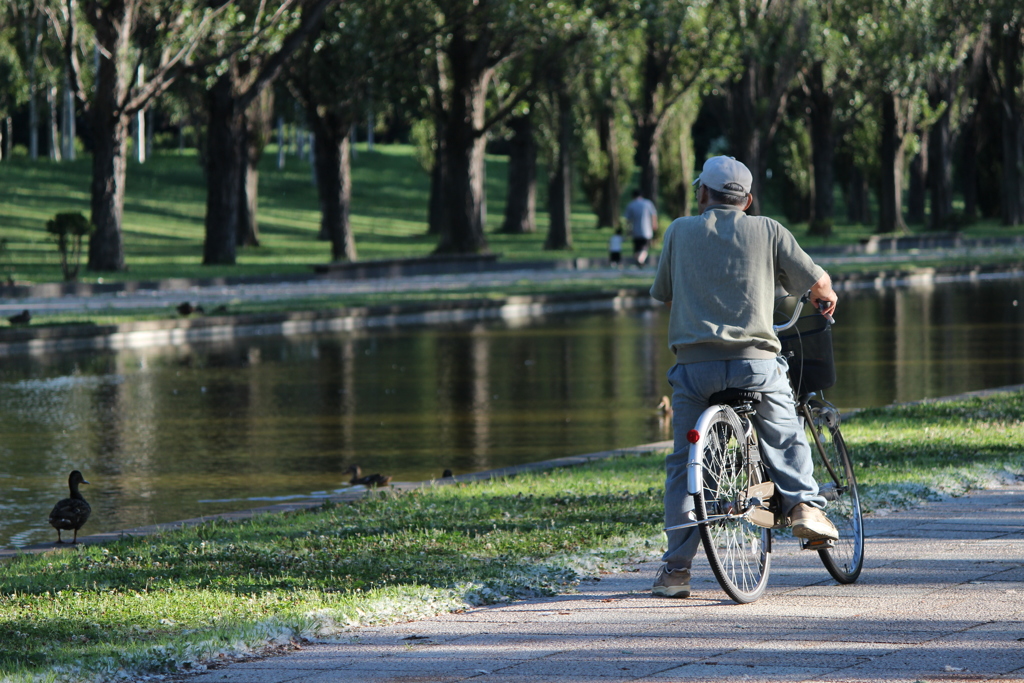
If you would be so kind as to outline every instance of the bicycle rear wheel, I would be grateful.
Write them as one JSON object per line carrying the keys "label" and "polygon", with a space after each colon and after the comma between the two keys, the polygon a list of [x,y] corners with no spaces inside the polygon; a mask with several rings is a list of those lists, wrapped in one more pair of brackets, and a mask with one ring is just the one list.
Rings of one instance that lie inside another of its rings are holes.
{"label": "bicycle rear wheel", "polygon": [[[701,436],[703,460],[703,485],[695,497],[695,513],[698,519],[703,521],[720,515],[737,514],[745,509],[748,486],[761,482],[751,480],[746,445],[740,420],[732,410],[722,406]],[[713,572],[725,592],[736,602],[743,604],[757,600],[764,593],[770,568],[771,530],[756,526],[746,519],[737,517],[700,524],[699,528],[704,548]]]}
{"label": "bicycle rear wheel", "polygon": [[[854,471],[839,426],[838,413],[834,407],[819,401],[813,401],[807,404],[813,425],[807,425],[807,433],[815,463],[814,476],[819,485],[819,492],[826,500],[825,513],[839,531],[839,540],[830,548],[818,549],[819,555],[825,567],[835,580],[844,584],[854,583],[860,575],[863,565],[864,534],[862,514]],[[815,447],[816,439],[821,449]]]}

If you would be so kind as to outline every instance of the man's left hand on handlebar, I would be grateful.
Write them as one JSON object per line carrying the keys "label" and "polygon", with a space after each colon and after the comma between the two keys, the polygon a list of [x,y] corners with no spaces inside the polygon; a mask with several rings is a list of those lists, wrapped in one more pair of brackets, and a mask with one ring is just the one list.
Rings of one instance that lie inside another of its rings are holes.
{"label": "man's left hand on handlebar", "polygon": [[830,277],[826,273],[811,287],[810,294],[810,298],[822,315],[831,320],[835,310],[838,298],[832,286]]}

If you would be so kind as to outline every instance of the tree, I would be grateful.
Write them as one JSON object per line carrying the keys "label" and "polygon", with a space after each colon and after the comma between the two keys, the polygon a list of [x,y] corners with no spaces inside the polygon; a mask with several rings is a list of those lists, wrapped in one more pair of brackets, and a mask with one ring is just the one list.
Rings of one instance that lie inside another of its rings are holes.
{"label": "tree", "polygon": [[[82,0],[82,12],[95,33],[98,67],[95,74],[95,86],[90,90],[85,87],[78,57],[78,11],[75,0],[68,0],[63,18],[66,55],[71,84],[76,95],[85,105],[90,118],[93,147],[91,195],[91,222],[97,227],[89,242],[88,268],[97,271],[116,271],[125,269],[122,228],[127,159],[127,139],[132,117],[173,83],[223,8],[211,9],[193,0],[162,0],[146,2],[142,0]],[[138,80],[138,65],[149,63],[147,80],[144,84]]]}
{"label": "tree", "polygon": [[[0,25],[0,126],[4,125],[13,110],[27,100],[28,92],[27,81],[18,54],[16,45],[17,37],[16,27]],[[4,133],[10,134],[9,130],[5,131],[0,127],[0,157],[4,159],[11,140],[2,138]]]}
{"label": "tree", "polygon": [[585,98],[586,78],[580,76],[587,70],[587,64],[593,57],[592,44],[588,39],[596,32],[595,17],[589,9],[576,12],[568,5],[558,22],[553,22],[544,35],[544,49],[540,51],[533,68],[538,87],[536,96],[541,113],[543,146],[548,157],[548,202],[549,228],[544,248],[551,250],[571,249],[573,244],[571,218],[572,195],[574,186],[573,173],[580,136],[577,127],[582,108],[577,104]]}
{"label": "tree", "polygon": [[696,204],[692,184],[697,160],[695,155],[692,129],[700,110],[700,98],[696,89],[692,89],[675,105],[665,123],[658,150],[659,185],[664,206],[669,217],[676,216],[689,216]]}
{"label": "tree", "polygon": [[438,253],[476,253],[488,250],[485,234],[484,155],[487,133],[515,109],[530,92],[531,84],[526,82],[510,87],[493,87],[498,68],[540,46],[548,39],[546,33],[571,22],[577,11],[587,14],[590,9],[579,10],[564,0],[540,4],[530,4],[509,0],[430,0],[428,7],[433,18],[434,38],[424,57],[426,92],[436,140],[432,184],[431,229],[439,234]]}
{"label": "tree", "polygon": [[880,111],[879,162],[879,212],[877,230],[882,233],[902,231],[906,229],[903,213],[903,190],[907,141],[921,108],[924,81],[935,65],[928,59],[936,57],[932,40],[935,26],[932,0],[866,0],[862,3],[848,3],[842,6],[854,18],[844,23],[850,43],[857,45],[858,54],[864,65],[865,89],[871,92]]}
{"label": "tree", "polygon": [[572,170],[573,147],[575,142],[575,125],[569,73],[570,61],[564,57],[552,61],[546,71],[544,93],[539,99],[545,104],[547,137],[546,149],[548,153],[548,202],[549,228],[544,248],[548,250],[572,249],[571,207],[573,183]]}
{"label": "tree", "polygon": [[596,23],[582,47],[584,58],[579,60],[578,71],[583,74],[577,105],[581,148],[578,162],[582,188],[597,218],[597,228],[618,226],[622,191],[633,175],[635,150],[632,114],[626,95],[632,92],[630,81],[636,77],[635,66],[629,59],[630,40],[637,32],[623,29],[623,24],[629,23],[622,17],[612,16]]}
{"label": "tree", "polygon": [[1024,66],[1021,61],[1024,56],[1024,11],[1018,3],[995,2],[991,22],[992,62],[990,73],[993,78],[994,91],[998,99],[1001,142],[1002,173],[1000,186],[1001,194],[1001,217],[1004,225],[1019,225],[1024,223],[1024,102]]}
{"label": "tree", "polygon": [[413,87],[406,74],[415,73],[413,54],[423,38],[415,32],[425,19],[417,14],[417,5],[399,0],[369,0],[362,3],[345,3],[333,6],[326,12],[321,27],[307,42],[288,67],[288,87],[305,111],[314,136],[317,185],[321,207],[321,233],[331,241],[333,261],[353,261],[357,258],[355,242],[349,221],[351,197],[350,131],[367,109],[370,87],[375,85],[378,96],[384,96],[405,86]]}
{"label": "tree", "polygon": [[[851,81],[859,76],[859,58],[841,24],[843,13],[835,11],[837,3],[825,1],[808,6],[811,28],[808,33],[807,58],[798,75],[802,105],[805,109],[811,146],[811,169],[809,233],[826,236],[831,233],[834,208],[835,172],[837,143],[843,132],[837,118],[840,112],[849,108],[849,103],[856,94],[851,92]],[[844,119],[849,123],[854,118],[847,114]]]}
{"label": "tree", "polygon": [[76,279],[79,270],[82,247],[82,239],[94,232],[95,228],[79,211],[68,213],[59,213],[46,223],[46,229],[55,241],[59,254],[61,268],[65,281],[72,281]]}
{"label": "tree", "polygon": [[640,192],[653,202],[658,203],[659,158],[658,147],[666,122],[680,101],[696,86],[722,77],[729,66],[729,50],[725,49],[730,40],[730,32],[725,28],[730,15],[718,4],[703,0],[667,2],[648,0],[639,4],[632,51],[635,71],[638,75],[630,99],[635,124],[636,164],[640,171]]}
{"label": "tree", "polygon": [[806,0],[775,0],[768,2],[730,2],[729,6],[735,23],[738,43],[739,65],[729,87],[731,123],[731,145],[736,157],[749,167],[753,175],[752,191],[755,200],[750,210],[753,214],[760,212],[759,190],[767,169],[768,151],[771,147],[790,96],[795,76],[802,67],[811,24]]}
{"label": "tree", "polygon": [[[253,146],[259,144],[259,132],[252,127],[264,125],[266,105],[259,110],[251,109],[280,72],[289,58],[302,44],[318,23],[327,6],[340,0],[281,0],[275,4],[246,2],[233,7],[233,38],[213,47],[220,57],[209,78],[212,82],[206,94],[208,120],[206,165],[207,191],[203,261],[205,265],[233,265],[236,261],[236,249],[239,242],[254,242],[255,204],[245,194],[256,185]],[[247,222],[241,222],[243,196],[247,207]]]}
{"label": "tree", "polygon": [[507,192],[505,217],[500,232],[511,234],[526,234],[536,232],[536,183],[538,146],[535,133],[535,105],[526,102],[523,111],[517,115],[510,118],[506,125],[511,132]]}

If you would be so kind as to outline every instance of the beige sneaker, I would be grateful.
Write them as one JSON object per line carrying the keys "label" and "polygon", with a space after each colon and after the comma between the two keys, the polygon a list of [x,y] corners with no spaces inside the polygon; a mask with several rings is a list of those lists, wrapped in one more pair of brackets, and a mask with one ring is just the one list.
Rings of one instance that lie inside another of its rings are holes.
{"label": "beige sneaker", "polygon": [[686,598],[690,596],[690,570],[684,569],[669,570],[663,565],[660,569],[652,588],[653,595],[662,597],[675,598]]}
{"label": "beige sneaker", "polygon": [[793,536],[810,540],[839,540],[839,535],[837,529],[821,510],[806,503],[800,503],[791,510],[790,515]]}

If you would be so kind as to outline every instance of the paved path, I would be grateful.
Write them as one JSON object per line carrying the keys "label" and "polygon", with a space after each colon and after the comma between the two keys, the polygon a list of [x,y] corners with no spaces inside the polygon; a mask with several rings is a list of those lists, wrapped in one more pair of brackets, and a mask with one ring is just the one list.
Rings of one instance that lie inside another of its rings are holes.
{"label": "paved path", "polygon": [[335,643],[309,645],[289,654],[227,665],[184,679],[192,683],[452,682],[470,679],[480,683],[529,683],[719,681],[886,681],[1024,681],[1024,483],[868,519],[865,571],[857,585],[838,586],[829,578],[815,554],[799,551],[794,540],[777,541],[769,590],[753,605],[734,605],[720,590],[703,561],[695,567],[694,597],[680,601],[651,598],[649,590],[657,564],[643,564],[634,572],[610,575],[583,586],[577,594],[477,609],[389,627],[356,629]]}

